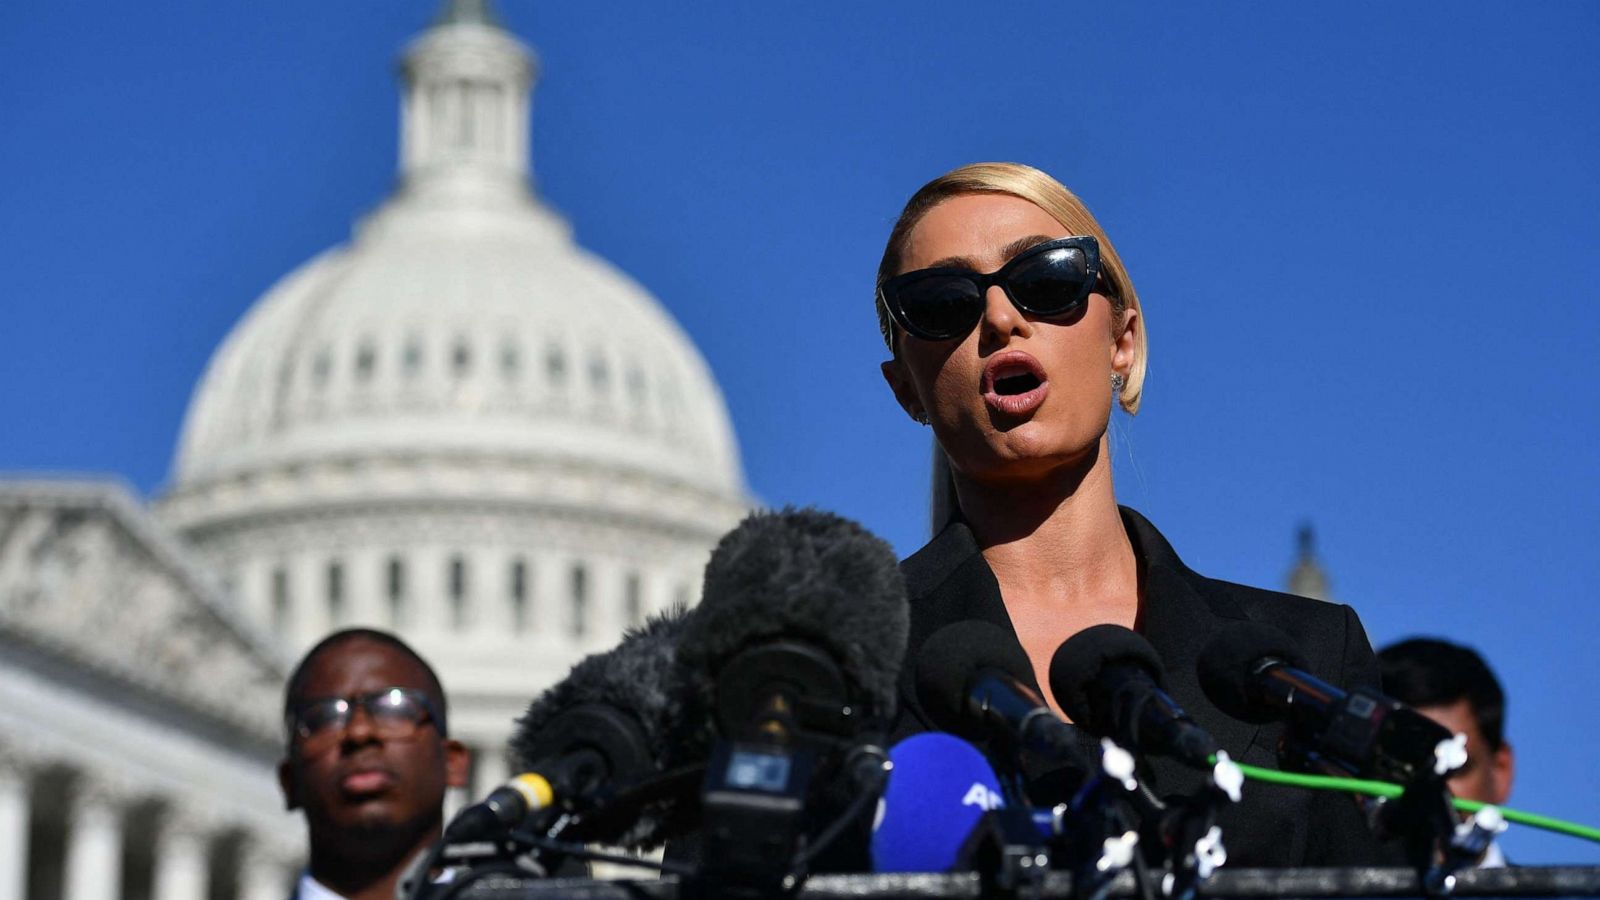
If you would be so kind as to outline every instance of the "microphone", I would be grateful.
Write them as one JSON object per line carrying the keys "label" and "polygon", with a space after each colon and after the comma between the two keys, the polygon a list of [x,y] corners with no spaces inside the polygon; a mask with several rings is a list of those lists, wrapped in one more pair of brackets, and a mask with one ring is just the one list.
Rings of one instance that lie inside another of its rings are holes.
{"label": "microphone", "polygon": [[1011,634],[999,626],[979,621],[963,621],[944,626],[925,641],[915,664],[917,699],[939,728],[977,743],[997,738],[1008,744],[1052,760],[1072,762],[1087,772],[1094,769],[1083,757],[1075,730],[1054,714],[1030,683],[1032,668],[1029,659]]}
{"label": "microphone", "polygon": [[[722,738],[713,750],[701,796],[706,835],[705,876],[708,881],[759,894],[779,892],[783,878],[825,848],[876,795],[885,771],[878,735],[893,713],[898,671],[909,633],[909,604],[897,560],[890,546],[854,522],[816,509],[791,509],[750,515],[718,544],[706,566],[702,602],[685,628],[678,650],[678,668],[703,720]],[[805,846],[809,803],[831,808],[842,798],[845,810]],[[848,798],[833,797],[827,790],[843,787],[833,776],[841,770],[849,777]]]}
{"label": "microphone", "polygon": [[954,870],[962,861],[963,846],[985,812],[1002,806],[999,780],[984,756],[973,745],[943,732],[926,732],[906,738],[890,749],[891,772],[880,806],[879,820],[872,835],[872,870],[876,872],[942,872]]}
{"label": "microphone", "polygon": [[1456,744],[1448,730],[1396,700],[1371,689],[1361,688],[1348,693],[1304,671],[1303,657],[1292,638],[1278,628],[1260,623],[1237,623],[1218,633],[1202,652],[1197,663],[1201,687],[1215,705],[1230,716],[1253,723],[1286,720],[1303,747],[1291,747],[1291,759],[1299,768],[1327,763],[1346,773],[1409,784],[1422,775],[1442,776],[1457,767]]}
{"label": "microphone", "polygon": [[894,710],[898,671],[909,633],[909,605],[896,558],[889,545],[854,522],[818,509],[792,509],[752,514],[720,541],[706,567],[702,602],[684,629],[678,652],[679,668],[690,693],[709,713],[720,735],[733,738],[778,737],[784,729],[851,735],[889,720]]}
{"label": "microphone", "polygon": [[1051,658],[1050,689],[1068,717],[1099,737],[1110,737],[1126,748],[1142,754],[1170,756],[1190,766],[1208,771],[1211,767],[1210,757],[1219,751],[1215,740],[1186,714],[1165,691],[1165,670],[1159,655],[1149,642],[1128,628],[1104,623],[1084,630],[1064,641]]}
{"label": "microphone", "polygon": [[[529,814],[553,806],[555,789],[549,777],[537,772],[527,772],[518,775],[496,788],[483,800],[462,809],[446,827],[443,836],[446,843],[456,843],[490,838],[514,828],[527,818]],[[563,773],[557,780],[567,780],[572,777],[571,773]]]}
{"label": "microphone", "polygon": [[[448,842],[484,839],[515,827],[542,810],[586,808],[663,770],[664,747],[674,742],[683,714],[682,689],[675,677],[675,647],[690,613],[674,606],[632,631],[614,649],[587,657],[575,665],[567,677],[536,698],[518,721],[509,744],[514,768],[523,772],[480,802],[461,811],[445,831]],[[658,841],[663,818],[648,808],[615,843],[630,846]]]}

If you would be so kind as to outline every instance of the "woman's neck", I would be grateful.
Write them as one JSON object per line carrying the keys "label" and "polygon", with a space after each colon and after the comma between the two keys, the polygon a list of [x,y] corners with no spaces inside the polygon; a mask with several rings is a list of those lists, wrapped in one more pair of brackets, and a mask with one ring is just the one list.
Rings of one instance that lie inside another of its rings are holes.
{"label": "woman's neck", "polygon": [[1138,564],[1117,507],[1111,480],[1106,442],[1104,437],[1087,460],[1051,471],[1046,477],[1022,482],[980,483],[956,475],[956,486],[961,510],[1000,585],[1009,607],[1019,604],[1088,614],[1092,618],[1131,624],[1138,608]]}

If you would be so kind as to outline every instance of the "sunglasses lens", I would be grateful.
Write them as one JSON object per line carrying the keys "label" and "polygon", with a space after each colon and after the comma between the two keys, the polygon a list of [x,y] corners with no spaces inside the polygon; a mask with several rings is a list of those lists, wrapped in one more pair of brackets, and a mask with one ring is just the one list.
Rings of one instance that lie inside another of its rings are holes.
{"label": "sunglasses lens", "polygon": [[335,741],[348,721],[350,708],[347,701],[340,699],[328,699],[303,706],[294,715],[294,730],[304,753],[314,755]]}
{"label": "sunglasses lens", "polygon": [[294,713],[293,730],[302,754],[309,756],[317,755],[338,744],[352,724],[356,709],[360,709],[372,733],[383,739],[402,739],[411,736],[431,714],[425,702],[407,690],[393,688],[380,692],[347,698],[330,698],[306,704]]}
{"label": "sunglasses lens", "polygon": [[1088,257],[1080,247],[1059,247],[1019,261],[1008,273],[1007,285],[1015,301],[1028,312],[1040,315],[1059,315],[1072,309],[1086,297],[1093,281]]}
{"label": "sunglasses lens", "polygon": [[901,286],[897,292],[899,304],[909,330],[921,337],[935,340],[951,338],[969,332],[981,315],[983,300],[977,284],[965,277],[948,275],[932,275]]}
{"label": "sunglasses lens", "polygon": [[301,733],[311,735],[328,729],[341,726],[348,715],[348,704],[341,700],[328,700],[306,706],[299,713],[298,722]]}
{"label": "sunglasses lens", "polygon": [[401,737],[411,734],[426,716],[426,711],[416,699],[399,689],[394,689],[372,697],[366,704],[366,709],[373,722],[374,728],[384,737]]}

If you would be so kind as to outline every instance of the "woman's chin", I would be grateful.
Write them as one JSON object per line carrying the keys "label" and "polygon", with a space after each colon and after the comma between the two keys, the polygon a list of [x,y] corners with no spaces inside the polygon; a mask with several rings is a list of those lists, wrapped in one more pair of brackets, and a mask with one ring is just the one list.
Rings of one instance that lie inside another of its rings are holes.
{"label": "woman's chin", "polygon": [[1086,442],[1063,440],[1058,429],[1024,427],[992,435],[965,460],[952,460],[953,466],[978,481],[999,484],[1012,484],[1041,480],[1056,476],[1064,469],[1077,469],[1092,465],[1098,457],[1099,439]]}

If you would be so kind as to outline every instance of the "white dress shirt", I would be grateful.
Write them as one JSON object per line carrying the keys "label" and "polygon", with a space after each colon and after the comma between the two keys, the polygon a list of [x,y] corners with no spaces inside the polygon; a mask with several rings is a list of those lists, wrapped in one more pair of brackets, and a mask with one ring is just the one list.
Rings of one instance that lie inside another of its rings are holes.
{"label": "white dress shirt", "polygon": [[343,896],[334,892],[311,877],[309,873],[303,873],[298,882],[294,900],[347,900]]}

